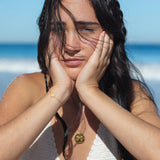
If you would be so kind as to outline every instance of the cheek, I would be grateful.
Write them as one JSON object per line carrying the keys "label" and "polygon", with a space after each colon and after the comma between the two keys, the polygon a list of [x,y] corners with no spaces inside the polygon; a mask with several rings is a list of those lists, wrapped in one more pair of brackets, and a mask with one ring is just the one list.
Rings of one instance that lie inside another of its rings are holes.
{"label": "cheek", "polygon": [[59,34],[59,36],[53,33],[50,33],[49,39],[49,43],[48,47],[53,49],[56,50],[57,50],[58,47],[59,49],[62,43],[62,38]]}
{"label": "cheek", "polygon": [[93,53],[94,52],[96,47],[96,42],[95,44],[91,43],[93,44],[86,44],[90,42],[85,42],[87,43],[83,45],[83,48],[84,56],[89,58]]}
{"label": "cheek", "polygon": [[86,55],[89,59],[90,57],[93,53],[95,49],[96,48],[89,48],[89,46],[86,50],[87,54]]}
{"label": "cheek", "polygon": [[83,36],[86,38],[82,38],[81,41],[82,48],[86,50],[84,51],[87,52],[87,55],[91,56],[96,48],[99,38],[99,37],[101,33],[101,31],[97,31],[96,33],[91,34],[87,36]]}

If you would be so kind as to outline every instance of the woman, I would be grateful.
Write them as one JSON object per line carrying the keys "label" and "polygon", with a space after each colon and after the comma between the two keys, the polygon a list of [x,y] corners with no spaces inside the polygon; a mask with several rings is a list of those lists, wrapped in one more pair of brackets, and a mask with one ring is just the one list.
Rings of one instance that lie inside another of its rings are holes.
{"label": "woman", "polygon": [[134,80],[132,75],[133,67],[126,55],[124,47],[126,32],[123,22],[123,16],[118,1],[114,0],[45,0],[44,6],[39,20],[40,36],[38,46],[38,59],[42,72],[22,75],[16,78],[7,89],[0,103],[0,159],[7,160],[13,160],[21,158],[23,160],[37,160],[70,159],[74,160],[95,159],[101,160],[108,159],[124,159],[128,160],[133,159],[132,155],[137,159],[148,160],[154,159],[156,160],[160,158],[160,119],[156,111],[155,103],[143,83],[138,80]]}

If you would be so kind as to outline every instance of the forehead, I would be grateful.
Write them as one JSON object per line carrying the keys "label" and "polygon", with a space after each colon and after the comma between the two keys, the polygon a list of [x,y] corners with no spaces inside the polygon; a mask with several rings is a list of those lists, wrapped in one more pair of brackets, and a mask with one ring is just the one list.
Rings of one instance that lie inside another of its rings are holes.
{"label": "forehead", "polygon": [[[88,0],[63,0],[62,3],[73,15],[77,22],[78,21],[82,21],[80,20],[87,21],[89,21],[87,20],[98,22],[98,21],[95,14],[94,10],[92,6]],[[64,21],[67,17],[67,16],[63,9],[60,10],[61,14],[63,20],[64,18]]]}

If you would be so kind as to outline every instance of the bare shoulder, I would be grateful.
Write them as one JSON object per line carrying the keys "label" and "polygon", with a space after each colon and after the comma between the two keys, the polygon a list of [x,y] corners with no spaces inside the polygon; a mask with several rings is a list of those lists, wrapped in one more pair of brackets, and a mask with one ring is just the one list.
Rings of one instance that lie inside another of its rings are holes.
{"label": "bare shoulder", "polygon": [[45,94],[45,83],[43,74],[36,72],[38,73],[24,74],[19,76],[15,78],[12,82],[8,87],[5,92],[0,102],[0,124],[4,123],[10,120],[22,112],[33,104]]}
{"label": "bare shoulder", "polygon": [[[14,95],[20,95],[25,97],[31,100],[30,101],[30,102],[34,102],[36,97],[38,98],[40,96],[44,93],[45,88],[45,83],[43,74],[39,72],[37,72],[35,73],[23,74],[16,77],[8,87],[5,93],[6,94],[8,95],[8,94],[12,93],[12,97]],[[4,96],[5,99],[5,94]]]}
{"label": "bare shoulder", "polygon": [[134,98],[133,103],[132,103],[130,108],[132,113],[133,114],[138,117],[158,127],[160,127],[160,118],[157,112],[157,110],[156,106],[152,100],[150,95],[146,89],[139,83],[135,81],[133,81],[134,94]]}

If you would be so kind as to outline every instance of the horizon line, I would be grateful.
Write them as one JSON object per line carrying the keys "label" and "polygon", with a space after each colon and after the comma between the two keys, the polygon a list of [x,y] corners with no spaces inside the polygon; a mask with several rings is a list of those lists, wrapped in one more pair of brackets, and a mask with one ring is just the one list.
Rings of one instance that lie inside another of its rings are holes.
{"label": "horizon line", "polygon": [[[38,42],[0,42],[0,45],[38,45]],[[124,44],[129,45],[155,45],[160,46],[160,42],[127,42]]]}

